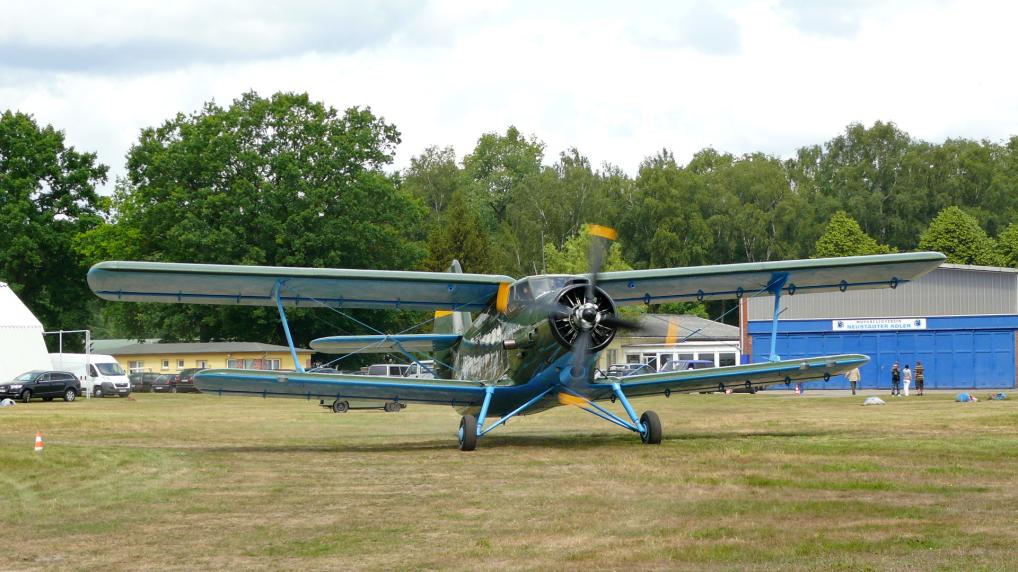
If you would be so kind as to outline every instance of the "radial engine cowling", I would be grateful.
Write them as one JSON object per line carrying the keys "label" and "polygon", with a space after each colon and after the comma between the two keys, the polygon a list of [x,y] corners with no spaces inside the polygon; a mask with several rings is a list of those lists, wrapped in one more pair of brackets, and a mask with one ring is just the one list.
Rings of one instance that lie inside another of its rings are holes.
{"label": "radial engine cowling", "polygon": [[589,331],[591,335],[589,351],[595,352],[607,347],[616,334],[617,328],[614,323],[616,308],[611,298],[600,288],[593,288],[593,299],[591,299],[588,285],[583,284],[576,284],[565,287],[556,297],[558,307],[549,314],[551,329],[556,341],[566,348],[572,348],[582,332]]}

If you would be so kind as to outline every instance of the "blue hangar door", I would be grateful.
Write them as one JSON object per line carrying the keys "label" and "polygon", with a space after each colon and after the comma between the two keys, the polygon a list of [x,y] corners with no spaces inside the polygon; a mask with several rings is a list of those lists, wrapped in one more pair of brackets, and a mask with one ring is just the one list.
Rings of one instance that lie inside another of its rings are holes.
{"label": "blue hangar door", "polygon": [[[861,353],[869,356],[872,360],[861,369],[863,388],[890,388],[890,370],[896,360],[902,368],[906,363],[914,370],[917,359],[924,365],[926,389],[994,388],[1014,388],[1016,380],[1015,332],[1011,330],[953,330],[935,331],[923,331],[779,333],[776,351],[784,359],[848,353]],[[766,361],[770,341],[769,335],[755,334],[753,338],[753,363]],[[847,380],[839,375],[828,382],[810,382],[809,387],[840,389],[849,388]]]}

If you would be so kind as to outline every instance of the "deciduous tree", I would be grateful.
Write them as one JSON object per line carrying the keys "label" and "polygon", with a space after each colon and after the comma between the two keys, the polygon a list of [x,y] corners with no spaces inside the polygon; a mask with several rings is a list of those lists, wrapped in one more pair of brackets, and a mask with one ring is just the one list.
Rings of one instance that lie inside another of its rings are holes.
{"label": "deciduous tree", "polygon": [[6,281],[48,329],[79,329],[88,325],[88,303],[93,299],[85,281],[88,265],[74,253],[72,245],[77,235],[100,226],[108,203],[96,195],[96,185],[106,182],[108,168],[98,162],[94,153],[80,152],[65,144],[64,134],[50,126],[39,126],[32,116],[6,110],[0,117],[0,280]]}
{"label": "deciduous tree", "polygon": [[932,221],[922,236],[919,245],[920,250],[930,250],[942,252],[947,256],[947,262],[974,265],[997,265],[1001,261],[995,249],[994,242],[979,225],[976,219],[958,207],[953,206],[945,209]]}
{"label": "deciduous tree", "polygon": [[843,211],[839,211],[833,215],[822,236],[817,240],[813,253],[813,258],[836,257],[893,253],[897,250],[885,245],[881,245],[873,238],[865,234],[856,221]]}

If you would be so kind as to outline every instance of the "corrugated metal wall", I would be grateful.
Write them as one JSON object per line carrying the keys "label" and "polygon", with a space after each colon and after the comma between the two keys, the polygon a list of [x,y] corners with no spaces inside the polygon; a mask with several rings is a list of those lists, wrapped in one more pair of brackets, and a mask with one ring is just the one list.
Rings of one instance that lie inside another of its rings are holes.
{"label": "corrugated metal wall", "polygon": [[[902,285],[896,289],[877,289],[789,296],[783,295],[781,319],[824,319],[849,318],[1005,314],[1018,314],[1018,271],[1011,269],[997,269],[956,265],[944,265],[914,282]],[[749,320],[770,320],[773,312],[774,296],[759,296],[748,300]]]}
{"label": "corrugated metal wall", "polygon": [[[863,389],[890,389],[890,368],[896,360],[903,367],[906,363],[913,367],[918,359],[925,365],[926,389],[986,388],[1014,388],[1016,380],[1015,359],[1015,332],[1011,330],[951,330],[947,331],[912,331],[849,333],[827,332],[780,334],[777,341],[777,350],[782,359],[790,359],[847,353],[861,353],[869,356],[872,360],[861,368]],[[753,336],[753,363],[766,361],[769,348],[769,335],[757,334]],[[846,389],[850,386],[844,376],[835,376],[828,382],[811,382],[807,385],[813,388]]]}

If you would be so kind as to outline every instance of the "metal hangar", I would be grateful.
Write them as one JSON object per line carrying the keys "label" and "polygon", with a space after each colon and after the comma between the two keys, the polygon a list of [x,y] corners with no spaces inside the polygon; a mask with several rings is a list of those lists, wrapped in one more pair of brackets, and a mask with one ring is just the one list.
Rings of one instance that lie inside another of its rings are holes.
{"label": "metal hangar", "polygon": [[[782,297],[778,326],[777,353],[784,359],[846,353],[863,353],[872,358],[861,370],[863,388],[890,388],[890,368],[896,360],[902,366],[923,363],[927,389],[984,388],[1014,388],[1016,381],[1016,332],[1018,328],[1018,269],[945,264],[911,283],[904,283],[893,289],[861,290]],[[747,320],[743,345],[754,363],[768,359],[774,298],[768,295],[748,299],[744,307]],[[813,382],[810,387],[847,388],[849,383],[840,375],[827,382]]]}

